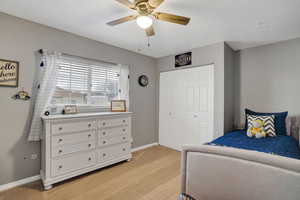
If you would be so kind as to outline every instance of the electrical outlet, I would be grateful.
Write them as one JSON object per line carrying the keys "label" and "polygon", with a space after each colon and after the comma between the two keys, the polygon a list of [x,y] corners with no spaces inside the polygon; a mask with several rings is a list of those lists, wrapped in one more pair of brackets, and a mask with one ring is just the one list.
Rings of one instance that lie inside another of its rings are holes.
{"label": "electrical outlet", "polygon": [[38,155],[36,154],[31,154],[31,159],[33,160],[37,159]]}

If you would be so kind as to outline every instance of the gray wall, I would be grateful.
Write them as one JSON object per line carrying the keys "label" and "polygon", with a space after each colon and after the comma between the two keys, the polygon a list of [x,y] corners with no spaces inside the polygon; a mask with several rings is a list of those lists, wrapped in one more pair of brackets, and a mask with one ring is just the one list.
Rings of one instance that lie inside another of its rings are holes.
{"label": "gray wall", "polygon": [[[215,92],[214,105],[214,136],[217,137],[223,135],[224,131],[224,42],[212,45],[194,49],[192,49],[192,65],[186,67],[194,67],[203,65],[214,64],[214,87]],[[176,70],[174,66],[175,62],[174,55],[161,58],[157,59],[157,65],[160,72],[172,70]],[[158,113],[157,116],[158,119]]]}
{"label": "gray wall", "polygon": [[235,57],[235,53],[225,42],[224,49],[224,106],[224,132],[228,132],[233,130],[234,129],[234,125],[235,105]]}
{"label": "gray wall", "polygon": [[[16,60],[20,62],[20,68],[19,89],[23,88],[30,92],[32,85],[36,66],[34,53],[41,48],[58,51],[74,55],[116,63],[129,64],[131,68],[131,80],[130,84],[131,92],[131,109],[134,113],[133,120],[133,131],[134,147],[152,143],[157,141],[157,134],[155,133],[156,101],[156,85],[157,75],[156,60],[151,58],[122,49],[101,43],[81,37],[20,19],[0,13],[0,27],[2,27],[0,33],[0,58],[7,59]],[[27,177],[39,174],[40,164],[40,142],[31,143],[26,141],[28,127],[27,122],[30,102],[18,101],[11,100],[11,96],[15,94],[18,89],[14,88],[0,88],[0,159],[0,185]],[[136,80],[140,74],[148,74],[151,83],[149,88],[143,88],[138,85]],[[37,153],[39,156],[37,160],[23,159],[33,153]]]}
{"label": "gray wall", "polygon": [[236,79],[238,87],[236,114],[236,125],[239,126],[244,123],[244,109],[249,108],[257,111],[270,112],[289,111],[290,116],[295,117],[294,125],[299,127],[300,105],[300,39],[291,40],[244,50],[240,51],[236,61],[238,65]]}

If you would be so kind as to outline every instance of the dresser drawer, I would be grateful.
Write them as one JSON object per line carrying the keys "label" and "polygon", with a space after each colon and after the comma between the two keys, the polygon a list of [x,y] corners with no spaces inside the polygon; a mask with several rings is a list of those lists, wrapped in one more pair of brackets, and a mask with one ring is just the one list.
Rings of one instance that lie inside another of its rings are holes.
{"label": "dresser drawer", "polygon": [[107,119],[103,119],[99,121],[98,126],[99,128],[114,127],[121,126],[125,126],[129,125],[129,122],[130,118],[126,117],[128,118],[119,118]]}
{"label": "dresser drawer", "polygon": [[86,142],[77,144],[68,145],[58,146],[52,147],[52,157],[56,157],[68,154],[73,153],[84,151],[90,150],[94,149],[96,145],[95,141],[88,141],[90,142]]}
{"label": "dresser drawer", "polygon": [[85,131],[87,132],[74,133],[76,134],[58,135],[52,136],[52,143],[51,141],[52,146],[57,146],[73,144],[81,143],[87,141],[91,140],[95,140],[96,136],[96,131]]}
{"label": "dresser drawer", "polygon": [[57,134],[74,132],[78,132],[91,130],[95,130],[96,126],[95,123],[96,125],[95,121],[90,121],[86,120],[82,121],[83,120],[79,121],[75,121],[69,122],[67,121],[63,123],[53,123],[51,127],[52,134]]}
{"label": "dresser drawer", "polygon": [[53,159],[52,162],[52,170],[51,172],[52,176],[57,176],[72,172],[77,170],[92,166],[96,164],[96,156],[95,152],[89,152],[87,153],[79,154],[68,157],[61,159]]}
{"label": "dresser drawer", "polygon": [[127,135],[122,135],[124,136],[117,136],[109,138],[99,138],[98,142],[99,140],[98,146],[100,147],[109,145],[122,143],[127,142],[129,142],[131,138]]}
{"label": "dresser drawer", "polygon": [[129,127],[127,126],[123,126],[121,127],[116,127],[103,129],[99,130],[99,137],[112,137],[120,135],[128,135],[129,133]]}
{"label": "dresser drawer", "polygon": [[98,161],[101,162],[107,161],[109,160],[116,159],[122,156],[124,156],[130,154],[130,150],[131,144],[129,143],[123,143],[125,144],[121,144],[108,147],[99,149],[98,152]]}

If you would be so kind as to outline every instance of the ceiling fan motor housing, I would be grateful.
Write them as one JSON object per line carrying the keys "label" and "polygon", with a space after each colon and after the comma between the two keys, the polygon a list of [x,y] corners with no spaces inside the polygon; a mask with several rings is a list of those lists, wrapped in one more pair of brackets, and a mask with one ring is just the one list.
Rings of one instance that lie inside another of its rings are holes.
{"label": "ceiling fan motor housing", "polygon": [[148,0],[137,0],[135,3],[136,8],[139,14],[141,15],[145,15],[145,16],[149,15],[154,11],[154,7],[153,7],[150,5]]}

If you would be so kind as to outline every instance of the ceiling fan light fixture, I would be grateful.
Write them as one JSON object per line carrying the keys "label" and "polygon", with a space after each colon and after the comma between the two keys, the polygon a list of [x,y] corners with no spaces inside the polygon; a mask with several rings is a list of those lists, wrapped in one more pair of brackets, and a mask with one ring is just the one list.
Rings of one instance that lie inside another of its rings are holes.
{"label": "ceiling fan light fixture", "polygon": [[151,27],[153,23],[153,19],[151,17],[147,16],[139,16],[136,20],[138,26],[142,28],[142,29],[146,29],[150,27],[150,25]]}

